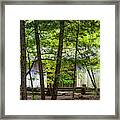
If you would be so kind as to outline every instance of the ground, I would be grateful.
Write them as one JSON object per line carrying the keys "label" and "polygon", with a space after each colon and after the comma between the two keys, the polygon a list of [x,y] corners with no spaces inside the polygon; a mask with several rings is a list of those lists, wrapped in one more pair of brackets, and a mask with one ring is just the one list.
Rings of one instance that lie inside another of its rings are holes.
{"label": "ground", "polygon": [[[62,92],[62,94],[58,93],[57,100],[94,100],[99,100],[100,99],[100,95],[96,95],[91,93],[87,93],[84,95],[83,95],[80,93],[75,93],[74,95],[74,99],[73,98],[73,97],[72,93],[68,92]],[[34,96],[35,100],[40,100],[40,98],[41,100],[40,95],[36,95]],[[51,96],[45,96],[45,100],[51,100]],[[32,96],[30,93],[27,98],[29,99],[27,100],[32,100]]]}

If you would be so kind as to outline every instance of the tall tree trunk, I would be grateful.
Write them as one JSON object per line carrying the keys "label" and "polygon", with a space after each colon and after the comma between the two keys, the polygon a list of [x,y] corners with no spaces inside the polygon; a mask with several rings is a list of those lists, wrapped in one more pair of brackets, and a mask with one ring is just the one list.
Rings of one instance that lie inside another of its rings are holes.
{"label": "tall tree trunk", "polygon": [[37,50],[38,64],[39,74],[40,78],[40,82],[41,94],[41,99],[44,100],[45,100],[45,96],[44,87],[44,78],[43,69],[41,57],[40,43],[40,42],[38,30],[39,21],[37,20],[33,21],[35,22],[35,32],[36,46]]}
{"label": "tall tree trunk", "polygon": [[64,20],[63,20],[61,21],[60,22],[60,29],[59,40],[59,44],[57,56],[56,67],[55,74],[55,78],[53,86],[53,90],[51,99],[54,100],[58,99],[57,98],[57,90],[59,82],[60,75],[61,61],[62,55],[63,45],[64,31]]}
{"label": "tall tree trunk", "polygon": [[75,61],[74,68],[74,72],[73,85],[73,96],[72,96],[74,100],[75,85],[76,81],[75,83],[76,79],[76,72],[77,62],[76,64],[77,60],[77,56],[78,46],[78,41],[79,29],[79,23],[78,21],[78,26],[76,34],[76,46],[75,50],[76,48],[75,53]]}
{"label": "tall tree trunk", "polygon": [[28,55],[29,67],[29,72],[30,70],[29,74],[31,83],[32,93],[32,98],[34,101],[34,93],[33,82],[31,72],[30,67],[31,69],[30,63],[30,59],[29,52],[27,50]]}
{"label": "tall tree trunk", "polygon": [[[92,67],[90,70],[87,68],[87,65],[85,64],[88,74],[90,78],[91,79],[92,84],[95,90],[95,91],[98,94],[97,86],[96,86],[95,77],[93,73]],[[90,62],[90,57],[89,57],[89,62]],[[88,50],[91,49],[88,47]],[[90,71],[92,72],[90,73]],[[86,57],[85,55],[84,56]],[[85,48],[86,49],[86,48]],[[91,75],[92,74],[92,75]]]}
{"label": "tall tree trunk", "polygon": [[25,34],[25,22],[26,21],[22,20],[20,22],[20,39],[21,53],[21,99],[23,100],[27,100],[27,96],[26,81],[26,49]]}

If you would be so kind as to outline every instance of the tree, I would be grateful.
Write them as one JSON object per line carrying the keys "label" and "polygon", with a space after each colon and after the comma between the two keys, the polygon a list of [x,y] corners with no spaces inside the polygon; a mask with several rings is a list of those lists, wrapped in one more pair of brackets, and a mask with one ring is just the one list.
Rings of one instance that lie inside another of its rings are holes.
{"label": "tree", "polygon": [[89,76],[93,86],[97,94],[98,94],[96,82],[94,74],[93,70],[94,71],[95,71],[100,68],[100,58],[99,54],[100,42],[100,22],[98,21],[93,20],[90,20],[86,21],[81,21],[80,30],[80,38],[78,46],[79,47],[78,51],[79,55],[79,58],[77,58],[81,60],[78,60],[80,65],[84,68],[85,68],[88,73]]}
{"label": "tree", "polygon": [[26,21],[22,20],[20,22],[20,39],[21,53],[21,98],[22,100],[26,100],[27,98],[26,82],[26,49],[25,34],[25,22]]}
{"label": "tree", "polygon": [[38,64],[39,73],[40,79],[41,95],[41,99],[44,100],[45,98],[44,85],[44,78],[43,69],[41,57],[41,53],[40,42],[38,30],[39,22],[38,20],[33,21],[35,22],[35,26],[34,24],[35,29],[35,33],[36,45],[37,52]]}
{"label": "tree", "polygon": [[[68,20],[64,21],[56,20],[34,20],[27,20],[26,19],[25,24],[26,30],[25,28],[26,39],[28,42],[27,46],[28,54],[26,54],[27,60],[26,65],[27,71],[26,76],[28,75],[30,76],[32,68],[35,70],[34,73],[34,77],[32,76],[31,81],[33,80],[32,79],[37,80],[37,75],[39,74],[41,90],[41,96],[45,96],[44,87],[44,73],[47,73],[47,82],[48,86],[52,89],[49,95],[53,94],[52,95],[51,99],[57,99],[57,91],[58,87],[73,87],[73,97],[74,99],[75,85],[76,87],[77,76],[76,78],[77,70],[76,70],[78,67],[79,72],[84,70],[88,74],[90,78],[94,88],[95,88],[96,84],[96,70],[100,71],[99,70],[100,62],[99,57],[100,37],[99,39],[100,33],[100,24],[98,20]],[[36,64],[39,64],[38,67],[39,72],[37,72]],[[44,99],[44,97],[40,98]]]}
{"label": "tree", "polygon": [[78,48],[78,44],[79,30],[79,20],[78,23],[76,34],[76,43],[75,56],[75,60],[74,69],[74,73],[73,86],[73,98],[74,100],[74,95],[75,87],[76,75],[77,61],[77,54]]}
{"label": "tree", "polygon": [[34,93],[33,82],[31,73],[31,69],[30,68],[31,68],[30,64],[31,60],[30,61],[29,51],[27,51],[28,55],[29,66],[29,72],[30,70],[29,75],[29,77],[31,82],[32,94],[32,98],[34,101]]}
{"label": "tree", "polygon": [[57,56],[56,67],[55,74],[55,78],[53,86],[52,98],[50,99],[55,100],[57,99],[57,90],[60,77],[60,73],[61,63],[62,54],[63,46],[64,30],[64,20],[63,20],[61,21],[60,22],[60,29],[59,40],[59,44]]}

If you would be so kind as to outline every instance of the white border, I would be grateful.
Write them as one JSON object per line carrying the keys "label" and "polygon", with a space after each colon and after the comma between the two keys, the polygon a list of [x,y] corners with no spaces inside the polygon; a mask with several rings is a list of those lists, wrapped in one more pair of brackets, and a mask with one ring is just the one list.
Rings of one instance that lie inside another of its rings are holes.
{"label": "white border", "polygon": [[[70,6],[64,5],[9,5],[5,5],[5,115],[115,115],[115,5],[68,5]],[[101,74],[100,78],[101,78],[100,82],[101,82],[100,86],[101,92],[100,91],[101,99],[99,100],[88,100],[80,101],[82,100],[68,101],[45,101],[40,100],[32,101],[23,101],[19,100],[20,72],[20,19],[28,19],[57,20],[65,19],[80,20],[95,19],[100,20],[101,24],[101,47],[100,51],[101,57]]]}

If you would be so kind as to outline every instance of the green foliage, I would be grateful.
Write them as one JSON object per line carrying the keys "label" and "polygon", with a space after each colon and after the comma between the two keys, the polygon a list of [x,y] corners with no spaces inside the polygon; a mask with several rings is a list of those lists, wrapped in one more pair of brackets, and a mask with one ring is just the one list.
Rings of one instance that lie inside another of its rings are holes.
{"label": "green foliage", "polygon": [[[82,68],[86,68],[100,69],[100,21],[98,20],[65,20],[65,24],[63,48],[62,61],[61,68],[60,81],[67,85],[73,83],[73,75],[75,60],[76,41],[77,29],[79,23],[79,25],[78,43],[77,45],[78,49],[77,54],[77,59],[76,61],[78,66]],[[40,20],[39,23],[40,47],[41,46],[42,61],[44,69],[44,72],[47,72],[47,76],[48,84],[53,83],[55,75],[56,63],[56,59],[59,42],[59,34],[60,30],[59,29],[60,25],[59,24],[59,20]],[[26,20],[25,23],[26,28],[25,29],[25,33],[27,46],[27,50],[28,50],[30,54],[31,64],[35,60],[37,55],[36,50],[36,46],[34,28],[34,21],[32,20]],[[27,61],[27,67],[28,65],[28,59]]]}

